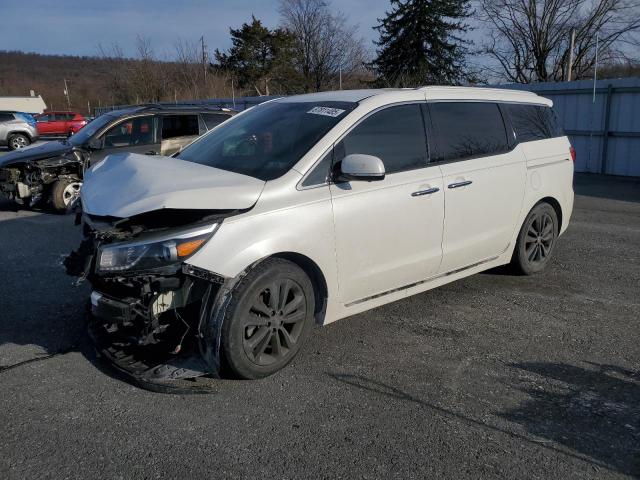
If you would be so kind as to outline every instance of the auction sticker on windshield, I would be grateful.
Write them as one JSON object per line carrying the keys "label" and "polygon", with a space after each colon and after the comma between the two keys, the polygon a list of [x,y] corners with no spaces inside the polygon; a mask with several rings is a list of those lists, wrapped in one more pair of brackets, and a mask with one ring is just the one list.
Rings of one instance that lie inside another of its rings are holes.
{"label": "auction sticker on windshield", "polygon": [[326,107],[322,107],[318,106],[313,108],[306,113],[328,116],[333,117],[337,117],[342,114],[346,110],[341,109]]}

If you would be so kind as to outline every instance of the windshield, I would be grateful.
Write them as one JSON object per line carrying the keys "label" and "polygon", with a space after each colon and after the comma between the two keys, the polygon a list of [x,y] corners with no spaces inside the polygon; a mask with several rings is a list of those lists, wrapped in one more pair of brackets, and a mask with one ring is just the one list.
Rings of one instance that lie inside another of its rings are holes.
{"label": "windshield", "polygon": [[107,114],[103,114],[92,121],[79,130],[76,134],[69,138],[69,142],[75,146],[81,146],[87,143],[87,142],[93,135],[114,120],[114,116]]}
{"label": "windshield", "polygon": [[288,102],[271,102],[256,106],[252,110],[227,121],[183,150],[177,157],[184,160],[234,172],[254,177],[265,181],[277,178],[285,173],[319,140],[358,104],[350,102]]}

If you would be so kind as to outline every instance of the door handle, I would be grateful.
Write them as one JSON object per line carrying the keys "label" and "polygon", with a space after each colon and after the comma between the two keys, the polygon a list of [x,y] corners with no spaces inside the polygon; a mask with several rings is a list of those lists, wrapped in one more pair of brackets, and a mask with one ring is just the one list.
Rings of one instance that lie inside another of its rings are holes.
{"label": "door handle", "polygon": [[150,151],[145,152],[145,155],[157,155],[157,152],[153,150],[148,150]]}
{"label": "door handle", "polygon": [[468,180],[469,181],[464,181],[452,183],[448,185],[448,188],[451,189],[457,188],[469,185],[473,183],[472,181]]}
{"label": "door handle", "polygon": [[437,187],[433,187],[428,189],[418,191],[411,193],[411,196],[414,197],[426,195],[438,192],[439,188]]}

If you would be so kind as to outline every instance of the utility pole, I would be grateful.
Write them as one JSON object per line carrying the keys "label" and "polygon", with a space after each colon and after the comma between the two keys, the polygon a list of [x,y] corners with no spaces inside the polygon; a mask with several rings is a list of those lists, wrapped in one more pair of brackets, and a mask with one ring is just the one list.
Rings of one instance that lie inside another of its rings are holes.
{"label": "utility pole", "polygon": [[231,78],[232,100],[234,110],[236,109],[235,98],[234,82],[233,75]]}
{"label": "utility pole", "polygon": [[204,76],[205,81],[206,81],[207,73],[207,58],[206,45],[204,41],[204,36],[201,36],[201,41],[202,57],[202,61]]}
{"label": "utility pole", "polygon": [[595,105],[596,91],[597,78],[598,58],[599,36],[599,30],[596,34],[595,58],[594,67],[593,88],[592,103],[594,103]]}
{"label": "utility pole", "polygon": [[66,79],[62,79],[64,80],[64,94],[66,98],[67,102],[67,106],[69,110],[71,109],[70,104],[70,99],[68,87]]}
{"label": "utility pole", "polygon": [[575,35],[575,28],[573,28],[571,32],[571,40],[570,45],[569,60],[567,76],[567,81],[571,82],[572,78],[572,69],[574,53]]}
{"label": "utility pole", "polygon": [[339,90],[342,90],[342,68],[340,65],[339,70]]}

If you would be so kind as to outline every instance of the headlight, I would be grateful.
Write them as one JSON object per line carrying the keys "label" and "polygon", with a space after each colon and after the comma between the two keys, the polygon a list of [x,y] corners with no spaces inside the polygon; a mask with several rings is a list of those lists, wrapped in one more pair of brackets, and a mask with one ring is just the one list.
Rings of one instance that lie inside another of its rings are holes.
{"label": "headlight", "polygon": [[100,272],[116,272],[128,270],[145,270],[157,268],[180,262],[191,256],[205,244],[217,229],[218,223],[209,226],[153,237],[141,241],[106,245],[100,248],[97,265]]}

